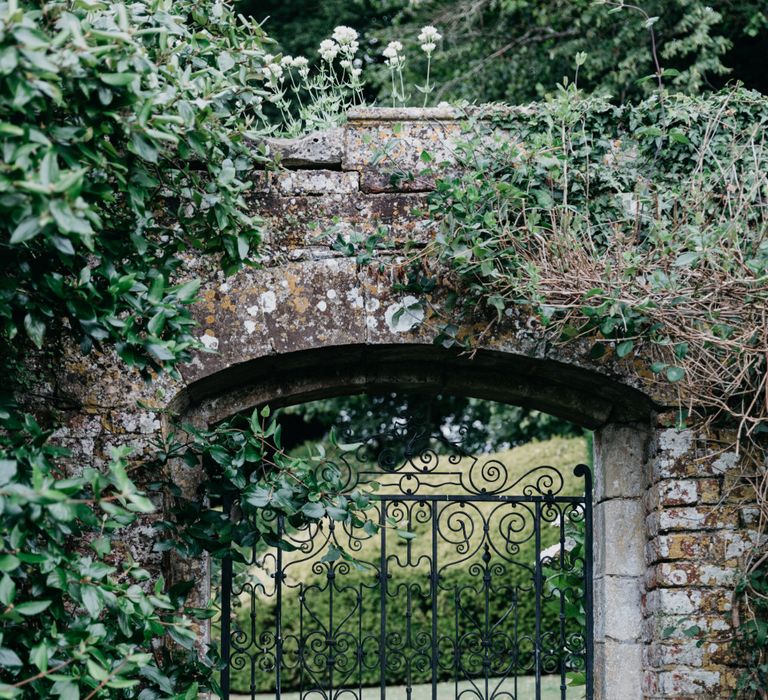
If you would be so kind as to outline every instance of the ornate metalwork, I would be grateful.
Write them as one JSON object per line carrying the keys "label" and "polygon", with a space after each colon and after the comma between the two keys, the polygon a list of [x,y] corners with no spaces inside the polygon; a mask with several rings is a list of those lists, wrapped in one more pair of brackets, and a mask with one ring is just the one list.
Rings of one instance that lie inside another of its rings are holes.
{"label": "ornate metalwork", "polygon": [[[266,550],[255,547],[235,577],[231,561],[225,561],[222,572],[222,656],[228,663],[222,674],[223,697],[228,699],[231,688],[253,699],[261,692],[276,697],[297,690],[301,700],[361,700],[364,686],[378,685],[381,698],[410,697],[415,684],[431,684],[433,699],[540,700],[545,683],[558,687],[561,699],[592,698],[592,639],[591,476],[587,467],[579,464],[569,480],[556,468],[543,465],[522,474],[496,457],[464,454],[459,439],[451,440],[400,421],[390,432],[365,438],[317,468],[334,470],[343,493],[375,486],[375,514],[381,529],[348,526],[329,520],[295,529],[280,519],[276,524],[287,547]],[[572,686],[568,676],[581,673],[586,685]],[[353,554],[356,562],[337,557],[337,549]]]}

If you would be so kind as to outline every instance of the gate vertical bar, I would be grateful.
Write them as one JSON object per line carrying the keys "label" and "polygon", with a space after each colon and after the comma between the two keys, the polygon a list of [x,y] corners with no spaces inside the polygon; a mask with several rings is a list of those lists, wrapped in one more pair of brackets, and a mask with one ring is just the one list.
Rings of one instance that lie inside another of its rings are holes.
{"label": "gate vertical bar", "polygon": [[584,594],[586,615],[586,648],[585,652],[586,678],[586,700],[592,700],[594,692],[593,663],[594,626],[593,614],[593,531],[592,508],[592,473],[588,466],[579,464],[578,470],[583,471],[585,483],[584,506],[585,528],[585,566],[584,570],[585,584]]}
{"label": "gate vertical bar", "polygon": [[386,530],[386,501],[382,500],[380,511],[380,540],[381,544],[380,563],[380,637],[379,641],[380,677],[380,696],[381,700],[386,700],[386,615],[387,575]]}
{"label": "gate vertical bar", "polygon": [[541,502],[536,500],[535,507],[535,520],[534,524],[535,536],[535,578],[534,582],[535,592],[535,642],[534,653],[535,675],[535,700],[541,700],[541,608],[542,586],[541,555],[541,533],[540,529],[541,521]]}
{"label": "gate vertical bar", "polygon": [[[275,646],[276,682],[276,700],[280,700],[281,696],[282,642],[282,586],[283,572],[282,549],[277,546],[276,561],[276,604],[275,623],[276,627]],[[278,539],[283,537],[283,515],[278,516]]]}
{"label": "gate vertical bar", "polygon": [[[230,695],[230,684],[231,624],[231,601],[233,566],[231,555],[227,553],[222,560],[221,569],[221,628],[221,658],[226,662],[221,672],[220,681],[223,700],[228,700]],[[228,516],[231,514],[231,498],[225,497],[222,504],[224,514]]]}
{"label": "gate vertical bar", "polygon": [[[567,689],[566,678],[566,660],[564,652],[566,648],[566,637],[565,590],[559,590],[559,617],[560,639],[560,692],[561,700],[566,700]],[[565,533],[565,522],[566,518],[565,507],[559,512],[559,571],[564,577],[566,564]]]}
{"label": "gate vertical bar", "polygon": [[438,504],[437,500],[431,500],[432,512],[432,567],[431,578],[432,626],[432,657],[431,661],[432,669],[432,700],[437,700],[438,643],[437,637],[438,631],[437,621],[438,569],[438,551],[437,544],[438,532],[437,528],[438,508]]}

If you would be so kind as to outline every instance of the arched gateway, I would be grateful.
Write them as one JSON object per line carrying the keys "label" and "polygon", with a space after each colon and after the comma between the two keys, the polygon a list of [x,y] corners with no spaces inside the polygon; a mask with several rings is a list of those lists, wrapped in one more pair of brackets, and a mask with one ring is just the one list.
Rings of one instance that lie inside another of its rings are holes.
{"label": "arched gateway", "polygon": [[[205,259],[189,253],[189,272],[204,278],[203,299],[196,308],[202,342],[215,353],[200,353],[176,381],[165,378],[148,387],[104,358],[82,358],[73,353],[61,373],[61,388],[78,397],[84,408],[71,414],[70,431],[61,437],[76,450],[98,453],[121,441],[139,447],[163,430],[167,411],[199,425],[208,425],[244,409],[264,404],[275,406],[382,389],[440,391],[514,403],[560,416],[595,431],[594,489],[570,494],[521,482],[498,490],[459,475],[448,493],[426,488],[421,477],[440,473],[453,448],[438,451],[439,461],[423,463],[419,450],[403,451],[385,476],[412,472],[408,480],[394,481],[377,506],[383,514],[396,507],[422,518],[423,542],[435,542],[447,532],[442,519],[465,498],[470,508],[490,501],[485,522],[510,516],[512,504],[532,515],[534,538],[538,522],[569,509],[588,518],[593,530],[591,557],[576,568],[583,580],[592,564],[592,644],[568,642],[568,630],[556,627],[556,640],[534,639],[526,653],[543,655],[548,648],[557,658],[557,670],[584,663],[594,679],[593,697],[603,700],[729,698],[734,676],[725,641],[700,647],[683,633],[681,622],[693,620],[702,630],[721,630],[737,559],[756,537],[747,508],[739,512],[720,504],[723,480],[732,479],[737,467],[734,456],[702,448],[718,437],[675,431],[665,409],[667,397],[652,394],[621,359],[590,360],[584,347],[546,343],[533,318],[507,317],[504,327],[485,336],[473,357],[434,345],[429,315],[412,309],[412,300],[395,292],[388,273],[340,252],[339,237],[382,232],[383,254],[397,259],[405,242],[417,243],[430,235],[429,226],[416,212],[434,183],[418,174],[420,151],[431,150],[435,160],[451,159],[450,143],[461,132],[457,113],[439,110],[373,110],[352,113],[346,127],[299,141],[268,144],[281,153],[284,170],[266,174],[254,185],[254,208],[268,221],[270,256],[262,269],[247,269],[230,278],[208,268]],[[139,529],[124,545],[132,556],[174,578],[195,578],[198,601],[209,600],[209,562],[160,561]],[[495,527],[501,535],[468,541],[480,582],[492,566],[490,585],[504,586],[504,567],[513,566],[511,530]],[[359,638],[353,666],[376,663],[394,615],[404,616],[410,604],[392,596],[379,567],[379,578],[369,591],[378,598],[381,633],[367,648]],[[408,663],[440,664],[445,648],[454,660],[469,629],[459,620],[449,641],[431,634],[432,615],[420,645],[411,637]],[[420,604],[428,610],[444,596],[451,566],[425,554]],[[537,671],[530,658],[504,652],[493,660],[498,643],[478,656],[490,673],[466,673],[467,678],[512,676],[523,667]],[[393,185],[376,152],[382,143],[414,177]],[[179,465],[172,467],[172,478],[187,495],[193,495],[203,472]],[[529,562],[535,604],[541,594],[541,558]],[[299,658],[295,641],[282,639],[283,653]],[[439,287],[430,296],[430,305],[440,307],[443,295]],[[474,638],[481,648],[493,638],[487,634]],[[389,558],[389,544],[378,543],[380,554]],[[510,591],[509,615],[514,616],[514,592]],[[417,479],[421,488],[408,490],[409,479]]]}

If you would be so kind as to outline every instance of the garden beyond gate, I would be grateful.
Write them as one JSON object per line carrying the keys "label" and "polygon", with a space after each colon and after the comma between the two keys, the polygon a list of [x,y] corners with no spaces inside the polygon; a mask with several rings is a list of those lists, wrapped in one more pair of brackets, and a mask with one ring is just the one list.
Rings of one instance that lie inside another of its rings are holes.
{"label": "garden beyond gate", "polygon": [[[393,697],[394,686],[410,700],[415,684],[431,684],[431,698],[450,698],[519,700],[524,697],[541,700],[544,677],[557,679],[561,699],[592,697],[592,590],[591,473],[585,465],[576,466],[571,475],[546,464],[523,472],[493,455],[470,455],[461,448],[461,431],[447,438],[406,421],[398,421],[389,432],[342,444],[336,453],[317,459],[317,470],[349,499],[371,500],[368,523],[337,522],[330,507],[320,522],[296,527],[283,516],[262,515],[285,545],[267,548],[258,543],[238,561],[223,561],[221,653],[228,663],[221,676],[224,699],[241,692],[254,699],[261,692],[297,692],[302,700],[362,700],[364,688],[378,686],[382,700]],[[227,505],[237,519],[236,503]]]}

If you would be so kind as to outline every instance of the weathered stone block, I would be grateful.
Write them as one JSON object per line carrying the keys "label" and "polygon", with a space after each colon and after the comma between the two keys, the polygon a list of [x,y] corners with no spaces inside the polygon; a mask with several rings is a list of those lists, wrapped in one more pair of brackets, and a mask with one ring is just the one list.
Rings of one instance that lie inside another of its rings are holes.
{"label": "weathered stone block", "polygon": [[691,507],[671,508],[654,511],[647,516],[647,527],[649,536],[654,537],[661,533],[677,530],[711,530],[734,529],[737,525],[737,513],[732,509],[719,506],[689,506]]}
{"label": "weathered stone block", "polygon": [[732,595],[727,589],[657,588],[647,593],[645,599],[645,610],[647,615],[659,614],[668,615],[693,615],[703,611],[710,612],[728,612],[732,606]]}
{"label": "weathered stone block", "polygon": [[645,538],[638,534],[644,532],[645,510],[641,499],[613,499],[594,505],[595,524],[594,533],[595,571],[604,575],[635,576],[643,577],[645,571]]}
{"label": "weathered stone block", "polygon": [[303,137],[294,139],[276,138],[270,138],[264,139],[261,145],[267,154],[277,159],[278,163],[286,167],[312,167],[336,165],[341,165],[343,153],[344,129],[337,128],[318,132],[314,132]]}
{"label": "weathered stone block", "polygon": [[596,502],[611,498],[638,498],[643,495],[646,488],[644,470],[638,466],[645,464],[648,444],[648,427],[636,424],[618,425],[610,424],[595,433],[595,460],[599,467],[596,471],[595,480],[595,498]]}
{"label": "weathered stone block", "polygon": [[664,562],[648,568],[646,580],[646,585],[648,589],[659,587],[707,586],[719,587],[732,585],[737,577],[739,570],[735,567],[721,566],[699,562],[678,561],[680,562]]}
{"label": "weathered stone block", "polygon": [[294,170],[292,171],[283,171],[273,174],[272,181],[274,189],[281,195],[323,195],[356,193],[359,189],[359,172],[343,172],[323,170]]}
{"label": "weathered stone block", "polygon": [[619,643],[609,640],[595,645],[595,700],[642,700],[644,696],[643,691],[642,651],[644,645],[636,643]]}
{"label": "weathered stone block", "polygon": [[666,479],[655,484],[648,491],[646,499],[649,510],[652,510],[659,506],[663,507],[702,504],[714,504],[719,502],[721,496],[720,491],[720,479],[703,478],[701,479]]}
{"label": "weathered stone block", "polygon": [[642,613],[641,602],[643,587],[642,578],[627,578],[612,576],[605,576],[595,580],[594,588],[595,610],[595,638],[624,642],[639,642],[642,638]]}

